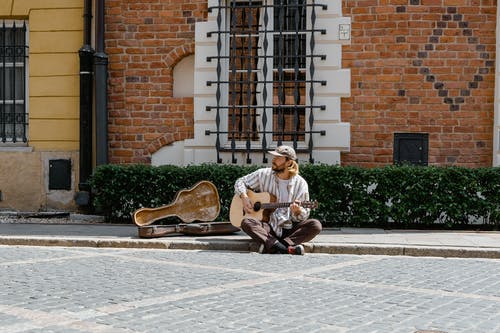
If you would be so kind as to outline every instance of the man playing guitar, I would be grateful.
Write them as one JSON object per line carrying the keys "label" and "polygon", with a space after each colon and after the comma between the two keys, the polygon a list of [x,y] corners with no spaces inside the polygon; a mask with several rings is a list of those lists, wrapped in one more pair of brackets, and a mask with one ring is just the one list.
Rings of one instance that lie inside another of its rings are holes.
{"label": "man playing guitar", "polygon": [[[299,168],[295,151],[291,146],[278,146],[276,150],[268,152],[274,156],[272,163],[272,168],[261,168],[235,181],[235,194],[241,198],[244,212],[249,213],[241,222],[241,229],[254,240],[260,243],[259,253],[275,253],[304,255],[303,243],[311,240],[322,231],[321,221],[309,218],[310,209],[302,206],[301,202],[309,201],[308,185],[304,178],[299,175]],[[289,206],[282,208],[277,208],[261,220],[249,215],[254,211],[254,204],[247,194],[247,190],[258,192],[267,192],[279,202],[290,202]]]}

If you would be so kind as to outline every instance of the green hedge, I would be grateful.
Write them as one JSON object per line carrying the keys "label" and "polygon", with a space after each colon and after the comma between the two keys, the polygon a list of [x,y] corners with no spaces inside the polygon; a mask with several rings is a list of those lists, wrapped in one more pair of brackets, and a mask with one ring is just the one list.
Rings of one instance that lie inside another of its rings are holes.
{"label": "green hedge", "polygon": [[131,221],[131,213],[141,207],[156,207],[172,203],[178,191],[190,188],[200,180],[209,180],[217,186],[221,204],[221,211],[217,220],[227,220],[229,213],[229,205],[234,193],[234,182],[238,177],[257,169],[257,167],[241,167],[230,165],[208,164],[196,166],[181,167],[169,165],[154,167],[146,165],[110,165],[99,166],[90,180],[93,193],[93,204],[96,211],[106,217],[109,222],[126,222]]}
{"label": "green hedge", "polygon": [[[318,218],[327,226],[414,227],[418,226],[452,228],[481,224],[492,227],[500,225],[500,168],[480,168],[392,166],[370,169],[364,168],[306,164],[301,167],[301,174],[308,181],[311,199],[319,201],[319,207],[312,212],[312,216]],[[171,203],[179,190],[190,188],[199,180],[209,180],[217,186],[221,202],[221,212],[217,221],[228,221],[228,208],[234,193],[233,186],[237,178],[259,168],[255,166],[244,166],[209,164],[181,167],[171,165],[158,167],[143,165],[106,165],[98,167],[90,182],[93,189],[93,203],[96,211],[104,215],[110,222],[131,222],[130,214],[139,207],[156,207]]]}

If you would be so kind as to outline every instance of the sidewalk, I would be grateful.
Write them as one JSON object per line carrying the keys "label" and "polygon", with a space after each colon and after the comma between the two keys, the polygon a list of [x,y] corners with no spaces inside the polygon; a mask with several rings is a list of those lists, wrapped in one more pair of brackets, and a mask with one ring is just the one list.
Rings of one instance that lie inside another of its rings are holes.
{"label": "sidewalk", "polygon": [[[153,248],[162,249],[247,251],[256,251],[257,245],[251,241],[249,237],[242,232],[229,235],[211,236],[187,236],[177,234],[159,238],[146,239],[138,237],[137,228],[134,224],[124,225],[110,224],[85,221],[80,218],[68,217],[65,223],[51,223],[50,220],[43,223],[36,223],[37,219],[26,219],[25,223],[13,222],[0,215],[0,245],[62,246],[75,247]],[[306,253],[392,255],[453,257],[474,258],[493,258],[500,259],[500,232],[448,231],[403,230],[390,230],[363,228],[334,228],[325,230],[312,241],[305,244]]]}

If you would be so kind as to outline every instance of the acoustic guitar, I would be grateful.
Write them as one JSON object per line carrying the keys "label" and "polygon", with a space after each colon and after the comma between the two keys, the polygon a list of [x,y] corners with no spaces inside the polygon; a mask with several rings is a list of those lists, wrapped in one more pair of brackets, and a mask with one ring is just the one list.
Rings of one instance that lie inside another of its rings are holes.
{"label": "acoustic guitar", "polygon": [[[249,190],[246,193],[253,204],[253,212],[246,213],[243,208],[243,203],[240,197],[236,194],[233,198],[230,207],[230,220],[231,224],[239,228],[241,227],[241,222],[244,217],[251,217],[263,221],[269,221],[269,216],[275,209],[289,207],[293,202],[276,202],[276,197],[266,192],[257,193]],[[318,204],[317,201],[305,201],[297,203],[304,208],[317,208]]]}
{"label": "acoustic guitar", "polygon": [[215,220],[219,214],[220,210],[220,202],[217,189],[214,184],[208,181],[200,181],[194,185],[191,189],[182,190],[177,193],[173,202],[167,205],[156,208],[140,208],[133,213],[133,220],[136,225],[140,227],[149,225],[158,220],[168,217],[175,216],[187,223],[195,221],[202,221],[207,222]]}

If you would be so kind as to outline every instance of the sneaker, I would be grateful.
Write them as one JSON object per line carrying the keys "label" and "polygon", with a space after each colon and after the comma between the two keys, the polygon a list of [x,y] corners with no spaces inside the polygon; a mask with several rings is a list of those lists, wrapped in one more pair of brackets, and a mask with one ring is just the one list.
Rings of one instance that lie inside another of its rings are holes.
{"label": "sneaker", "polygon": [[288,245],[286,245],[278,241],[276,241],[270,250],[269,253],[274,254],[288,254]]}
{"label": "sneaker", "polygon": [[259,254],[263,254],[265,249],[264,243],[263,245],[262,243],[259,247],[258,252]]}
{"label": "sneaker", "polygon": [[304,255],[305,251],[303,245],[298,245],[294,246],[289,246],[288,249],[288,253],[294,255]]}

